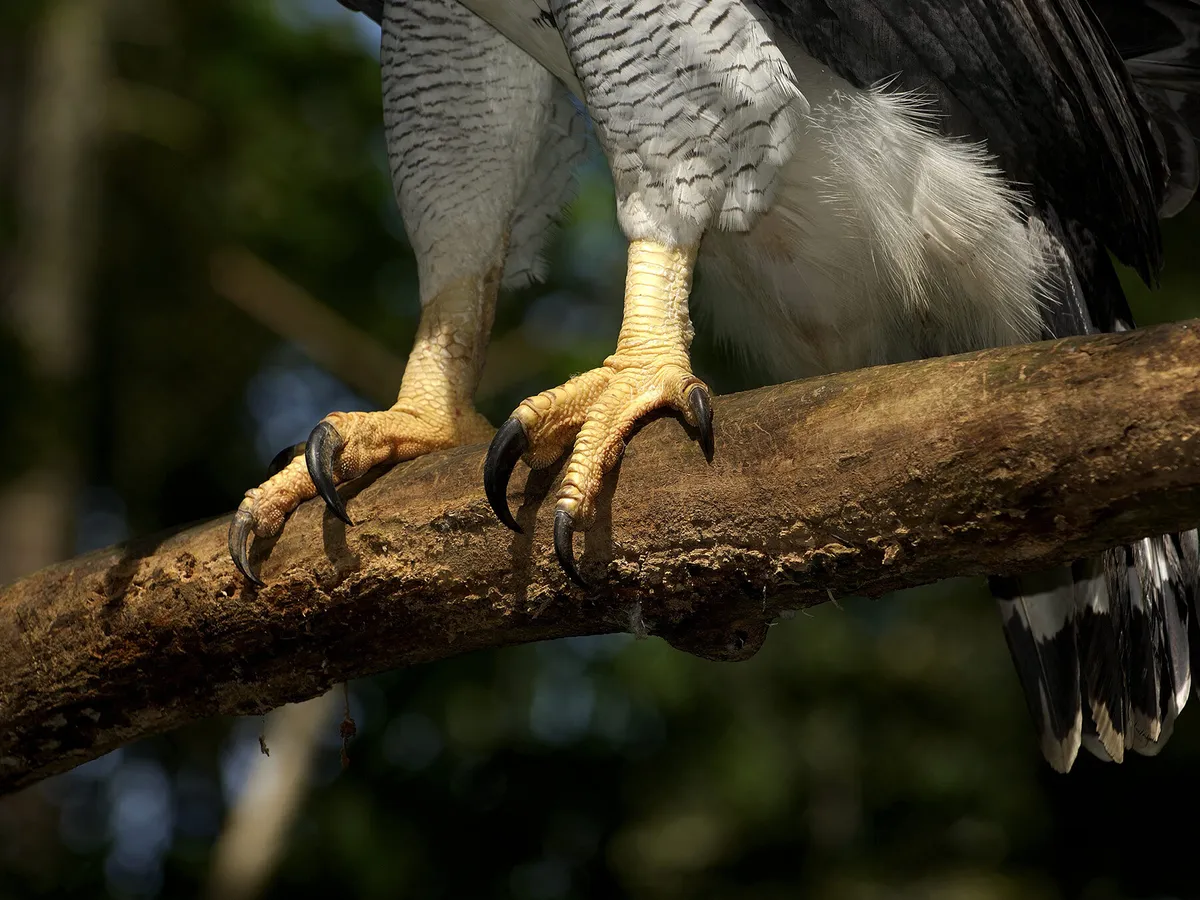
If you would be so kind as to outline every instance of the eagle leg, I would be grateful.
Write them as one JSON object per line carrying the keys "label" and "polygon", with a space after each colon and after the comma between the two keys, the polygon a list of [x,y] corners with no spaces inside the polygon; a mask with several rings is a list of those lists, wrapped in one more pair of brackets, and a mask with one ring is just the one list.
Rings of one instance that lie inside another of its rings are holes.
{"label": "eagle leg", "polygon": [[507,505],[507,484],[517,459],[522,456],[533,469],[543,467],[558,459],[573,439],[573,447],[557,497],[554,532],[556,552],[565,570],[578,584],[585,585],[574,563],[570,540],[576,529],[586,530],[595,518],[594,506],[604,475],[614,468],[634,427],[648,414],[659,409],[673,409],[698,430],[702,447],[711,455],[711,402],[708,387],[692,374],[688,352],[694,334],[687,306],[696,252],[696,247],[672,247],[641,239],[630,243],[623,320],[616,351],[599,367],[575,377],[563,385],[522,401],[492,442],[485,465],[485,491],[499,519],[519,531]]}
{"label": "eagle leg", "polygon": [[261,585],[250,566],[248,549],[251,532],[260,537],[274,536],[282,529],[285,518],[301,503],[320,493],[332,511],[348,524],[353,524],[335,487],[359,477],[375,466],[414,458],[426,453],[490,438],[494,428],[473,408],[472,399],[479,378],[493,317],[500,272],[494,271],[485,277],[461,279],[430,300],[423,310],[416,338],[395,404],[388,410],[368,412],[333,412],[312,430],[303,454],[297,454],[264,483],[246,492],[229,529],[229,549],[234,562],[245,577]]}

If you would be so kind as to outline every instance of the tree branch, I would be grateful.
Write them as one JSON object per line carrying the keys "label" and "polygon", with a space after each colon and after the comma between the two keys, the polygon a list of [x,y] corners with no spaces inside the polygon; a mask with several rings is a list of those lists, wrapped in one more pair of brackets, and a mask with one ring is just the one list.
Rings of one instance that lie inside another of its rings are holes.
{"label": "tree branch", "polygon": [[582,542],[581,569],[598,587],[586,593],[572,589],[552,557],[551,536],[554,472],[518,473],[510,493],[526,536],[513,535],[496,522],[480,491],[483,446],[460,448],[412,461],[346,491],[354,528],[346,528],[314,501],[296,512],[279,541],[258,541],[251,556],[268,585],[258,590],[238,577],[226,556],[226,519],[102,551],[42,571],[0,591],[0,791],[16,789],[143,736],[214,714],[249,714],[318,695],[340,681],[479,649],[558,637],[644,629],[700,655],[734,660],[754,653],[778,613],[846,594],[876,595],[954,575],[1025,571],[1069,560],[1138,537],[1191,527],[1200,521],[1200,332],[1193,323],[1013,348],[846,373],[721,398],[717,404],[717,456],[710,466],[676,421],[653,423],[633,442],[600,504],[600,519]]}

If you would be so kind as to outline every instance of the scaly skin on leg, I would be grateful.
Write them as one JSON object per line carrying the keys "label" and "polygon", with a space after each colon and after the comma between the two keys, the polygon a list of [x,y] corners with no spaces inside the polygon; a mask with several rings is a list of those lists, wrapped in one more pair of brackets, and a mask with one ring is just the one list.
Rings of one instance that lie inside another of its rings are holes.
{"label": "scaly skin on leg", "polygon": [[460,279],[425,304],[395,405],[386,411],[331,413],[312,431],[305,454],[294,458],[261,486],[248,490],[234,517],[229,534],[230,553],[242,574],[261,585],[250,569],[248,557],[249,531],[263,538],[279,533],[286,518],[298,505],[320,492],[334,512],[349,523],[349,519],[334,486],[360,476],[375,466],[413,458],[432,451],[487,439],[495,430],[473,407],[472,400],[480,377],[493,320],[500,273],[498,269],[482,277]]}
{"label": "scaly skin on leg", "polygon": [[570,547],[572,530],[589,528],[595,516],[594,502],[605,474],[617,464],[629,435],[641,418],[659,408],[673,408],[700,432],[706,452],[711,452],[711,403],[707,387],[691,373],[689,352],[693,331],[687,306],[696,254],[696,247],[670,247],[650,241],[633,241],[629,248],[624,314],[616,352],[605,360],[603,366],[578,376],[559,387],[523,401],[493,440],[485,469],[485,488],[499,519],[520,531],[507,506],[506,487],[517,458],[523,455],[532,468],[544,467],[557,459],[576,434],[556,503],[555,548],[565,569],[576,582],[582,584]]}

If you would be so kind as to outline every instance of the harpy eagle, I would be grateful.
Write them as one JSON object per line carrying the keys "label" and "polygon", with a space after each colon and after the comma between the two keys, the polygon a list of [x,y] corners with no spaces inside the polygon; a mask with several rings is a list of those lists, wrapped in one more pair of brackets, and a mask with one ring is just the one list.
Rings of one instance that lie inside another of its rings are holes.
{"label": "harpy eagle", "polygon": [[[571,532],[588,527],[602,476],[614,466],[635,423],[653,409],[675,409],[711,443],[711,398],[689,363],[692,269],[703,268],[710,325],[779,380],[1045,338],[1133,327],[1109,252],[1153,283],[1162,261],[1159,221],[1189,204],[1200,180],[1200,0],[517,0],[342,0],[381,23],[384,115],[395,192],[419,267],[422,318],[396,403],[387,411],[332,413],[316,426],[302,454],[244,497],[230,530],[230,553],[249,579],[248,534],[274,535],[294,506],[318,493],[349,523],[335,486],[377,466],[494,434],[472,405],[500,287],[538,274],[538,255],[548,230],[571,195],[572,171],[587,151],[587,130],[572,95],[585,109],[613,175],[619,224],[629,241],[624,317],[616,348],[601,366],[521,403],[493,439],[485,469],[485,490],[499,518],[514,528],[505,486],[519,457],[536,468],[571,452],[557,500],[554,537],[560,561],[577,582]],[[1147,540],[1037,575],[991,578],[1016,667],[1049,763],[1067,772],[1082,745],[1105,760],[1158,751],[1189,694],[1188,619],[1200,582],[1200,544],[1190,532]]]}

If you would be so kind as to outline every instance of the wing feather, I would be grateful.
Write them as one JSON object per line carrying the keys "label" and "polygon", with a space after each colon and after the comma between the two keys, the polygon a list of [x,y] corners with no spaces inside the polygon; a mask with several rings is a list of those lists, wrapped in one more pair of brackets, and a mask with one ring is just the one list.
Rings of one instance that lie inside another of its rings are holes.
{"label": "wing feather", "polygon": [[1081,222],[1123,261],[1154,282],[1162,259],[1158,215],[1167,175],[1149,118],[1140,105],[1129,72],[1089,6],[1079,0],[758,0],[771,20],[812,55],[852,82],[864,87],[898,75],[903,86],[936,91],[943,98],[951,124],[967,127],[972,137],[985,138],[1012,178],[1029,185],[1037,204],[1054,208],[1063,219]]}

